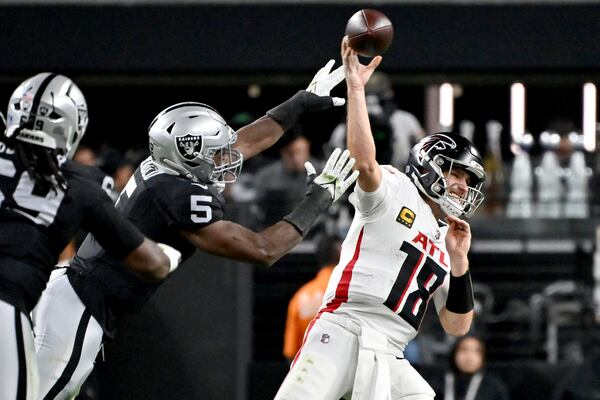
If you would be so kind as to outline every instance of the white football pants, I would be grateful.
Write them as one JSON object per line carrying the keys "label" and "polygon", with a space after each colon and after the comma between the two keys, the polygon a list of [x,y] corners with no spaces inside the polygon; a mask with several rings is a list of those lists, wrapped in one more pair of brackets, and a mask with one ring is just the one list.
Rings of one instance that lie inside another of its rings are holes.
{"label": "white football pants", "polygon": [[33,335],[30,322],[27,316],[16,309],[13,305],[0,300],[0,399],[13,400],[38,400],[38,374],[34,349]]}
{"label": "white football pants", "polygon": [[39,302],[33,312],[33,316],[35,336],[35,351],[39,369],[40,383],[40,399],[49,400],[57,400],[74,399],[79,392],[80,388],[94,367],[94,362],[102,344],[103,332],[102,328],[82,303],[72,287],[64,270],[54,272]]}
{"label": "white football pants", "polygon": [[[342,327],[343,317],[336,316],[334,323],[331,314],[325,313],[317,319],[307,332],[304,343],[300,350],[291,369],[275,397],[276,400],[337,400],[341,398],[351,399],[356,383],[355,378],[359,363],[360,329],[348,329],[348,325]],[[363,381],[359,384],[367,389],[361,397],[376,400],[385,398],[393,400],[432,400],[435,394],[429,385],[410,364],[407,360],[389,354],[377,356],[386,357],[385,380],[388,386],[384,388],[376,388],[374,382],[382,382],[377,375],[382,373],[373,362],[373,353],[369,353],[369,360],[374,366],[365,377],[369,382]],[[374,397],[369,397],[368,390],[374,390],[370,393],[386,393],[385,397],[379,394]]]}

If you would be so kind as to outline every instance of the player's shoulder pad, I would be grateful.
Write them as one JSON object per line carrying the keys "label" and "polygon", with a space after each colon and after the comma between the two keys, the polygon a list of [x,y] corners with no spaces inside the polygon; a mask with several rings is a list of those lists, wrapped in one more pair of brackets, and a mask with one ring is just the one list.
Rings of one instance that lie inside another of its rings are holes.
{"label": "player's shoulder pad", "polygon": [[196,182],[193,181],[184,177],[164,174],[153,179],[152,186],[159,189],[155,191],[168,199],[167,202],[175,202],[181,198],[188,198],[192,195],[201,196],[210,196],[214,199],[213,203],[223,208],[225,202],[222,194],[212,184]]}

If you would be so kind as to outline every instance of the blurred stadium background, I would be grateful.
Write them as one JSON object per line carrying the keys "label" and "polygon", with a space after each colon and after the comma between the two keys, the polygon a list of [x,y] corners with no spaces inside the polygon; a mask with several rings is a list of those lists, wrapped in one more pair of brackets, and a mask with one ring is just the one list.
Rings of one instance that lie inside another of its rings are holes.
{"label": "blurred stadium background", "polygon": [[[66,74],[78,83],[89,104],[90,123],[84,142],[93,153],[95,162],[111,172],[145,154],[147,125],[159,111],[172,103],[191,100],[212,104],[237,129],[307,85],[313,75],[330,57],[340,62],[339,44],[348,17],[361,7],[375,8],[385,12],[394,24],[395,36],[380,69],[390,77],[398,107],[415,115],[428,132],[444,127],[466,131],[473,127],[473,139],[496,172],[493,186],[486,187],[488,204],[472,221],[474,236],[471,259],[479,315],[475,328],[487,340],[489,365],[507,382],[513,399],[556,399],[566,377],[592,353],[599,306],[594,300],[594,288],[600,284],[597,229],[600,214],[595,89],[600,77],[600,3],[595,1],[409,0],[366,2],[342,1],[253,1],[149,0],[101,1],[86,0],[4,1],[0,2],[0,94],[5,102],[21,80],[42,70]],[[287,304],[293,293],[316,273],[313,239],[309,238],[268,271],[199,253],[154,295],[142,312],[127,319],[116,341],[109,343],[81,399],[271,399],[288,368],[281,353]],[[426,378],[433,379],[442,375],[451,343],[443,336],[434,318],[427,318],[422,328],[418,365]],[[344,117],[344,110],[333,110],[306,122],[303,133],[311,140],[313,156],[319,158],[334,128]],[[579,151],[584,155],[585,198],[573,207],[585,212],[568,214],[569,177],[576,173],[568,158]],[[556,172],[561,186],[556,189],[560,211],[543,213],[540,192],[545,176]],[[229,204],[230,218],[259,229],[254,206],[234,195]],[[511,194],[519,186],[531,195],[531,212],[510,212]],[[515,123],[515,82],[525,91],[525,121]],[[499,158],[488,141],[488,121],[498,121],[501,127]],[[450,83],[451,120],[441,123],[443,97],[441,86]],[[516,153],[529,155],[530,172],[515,176]],[[544,169],[541,163],[547,153],[557,154],[558,162]],[[244,185],[252,191],[252,172],[261,166],[249,165]],[[262,163],[278,158],[277,147],[267,152]],[[584,149],[571,132],[587,135]],[[522,144],[523,133],[531,133],[532,145]],[[584,84],[588,93],[592,106],[584,105]],[[593,120],[584,133],[584,114]],[[344,97],[343,84],[333,92]]]}

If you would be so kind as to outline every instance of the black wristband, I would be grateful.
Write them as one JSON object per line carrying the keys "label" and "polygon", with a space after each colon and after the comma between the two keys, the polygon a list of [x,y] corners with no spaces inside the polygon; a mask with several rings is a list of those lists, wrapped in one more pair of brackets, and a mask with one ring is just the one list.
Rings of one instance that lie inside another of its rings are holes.
{"label": "black wristband", "polygon": [[290,214],[286,215],[283,219],[295,227],[303,237],[312,228],[318,217],[325,210],[332,204],[333,200],[329,192],[318,184],[310,183],[309,188],[304,199]]}
{"label": "black wristband", "polygon": [[274,120],[286,131],[296,124],[302,115],[307,112],[312,112],[326,109],[333,106],[333,101],[331,97],[327,96],[319,96],[305,90],[299,90],[294,96],[277,106],[266,112],[268,113],[265,114]]}
{"label": "black wristband", "polygon": [[474,309],[474,301],[472,283],[469,269],[465,274],[459,277],[455,277],[450,274],[450,280],[448,294],[446,302],[446,309],[454,313],[465,314]]}

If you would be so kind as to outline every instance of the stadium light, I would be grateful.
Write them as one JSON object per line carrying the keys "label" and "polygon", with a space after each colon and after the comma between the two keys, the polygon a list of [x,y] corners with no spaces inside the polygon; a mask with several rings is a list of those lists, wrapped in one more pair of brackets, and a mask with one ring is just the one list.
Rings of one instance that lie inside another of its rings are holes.
{"label": "stadium light", "polygon": [[440,100],[439,107],[439,124],[443,127],[447,128],[451,128],[453,125],[454,109],[453,111],[454,93],[453,85],[450,83],[443,83],[439,89],[439,96]]}
{"label": "stadium light", "polygon": [[596,136],[597,114],[596,112],[597,108],[597,90],[595,84],[588,82],[583,85],[583,138],[585,151],[594,152],[596,148]]}
{"label": "stadium light", "polygon": [[514,143],[520,143],[521,140],[525,132],[525,86],[521,83],[512,83],[511,88],[511,135]]}

